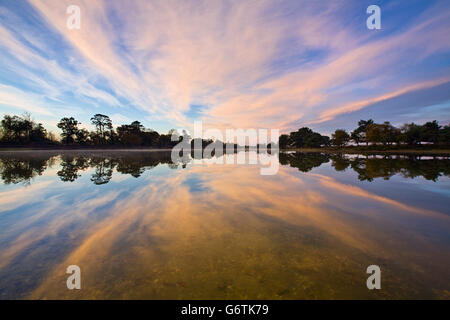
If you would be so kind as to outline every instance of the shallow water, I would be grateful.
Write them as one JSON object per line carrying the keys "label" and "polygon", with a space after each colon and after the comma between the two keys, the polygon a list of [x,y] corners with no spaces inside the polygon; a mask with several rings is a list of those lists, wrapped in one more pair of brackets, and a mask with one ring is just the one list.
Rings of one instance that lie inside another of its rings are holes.
{"label": "shallow water", "polygon": [[[276,175],[261,176],[258,165],[194,164],[188,159],[182,163],[172,163],[169,153],[147,152],[20,152],[0,154],[0,299],[66,299],[317,299],[450,298],[450,160],[443,158],[402,156],[376,157],[296,153],[280,154],[280,168]],[[68,290],[66,269],[70,264],[81,267],[82,290]],[[370,264],[381,267],[381,290],[368,290],[366,269]]]}

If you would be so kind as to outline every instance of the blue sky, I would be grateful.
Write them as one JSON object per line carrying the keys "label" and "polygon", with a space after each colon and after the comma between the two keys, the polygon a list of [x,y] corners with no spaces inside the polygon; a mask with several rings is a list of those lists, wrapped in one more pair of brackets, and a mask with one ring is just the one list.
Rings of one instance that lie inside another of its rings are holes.
{"label": "blue sky", "polygon": [[[89,118],[96,113],[108,114],[117,126],[137,119],[147,127],[163,132],[173,128],[191,128],[194,120],[203,120],[205,128],[278,128],[283,132],[293,131],[302,126],[309,126],[323,133],[329,133],[337,128],[353,129],[359,119],[388,120],[397,125],[412,121],[422,123],[435,118],[445,125],[450,121],[450,1],[402,1],[288,1],[270,0],[248,1],[157,1],[1,0],[0,8],[0,114],[19,114],[29,111],[34,118],[56,133],[56,124],[63,116],[74,116],[90,129]],[[366,7],[375,3],[381,7],[381,30],[368,30],[366,26]],[[81,30],[68,30],[66,7],[77,4],[81,10]]]}

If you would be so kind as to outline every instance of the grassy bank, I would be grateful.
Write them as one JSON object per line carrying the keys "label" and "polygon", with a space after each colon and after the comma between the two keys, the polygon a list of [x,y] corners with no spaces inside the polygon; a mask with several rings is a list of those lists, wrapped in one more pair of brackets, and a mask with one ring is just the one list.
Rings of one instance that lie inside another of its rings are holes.
{"label": "grassy bank", "polygon": [[[310,152],[315,152],[339,154],[396,154],[439,155],[446,155],[450,156],[450,147],[444,148],[421,147],[413,148],[394,148],[363,146],[357,147],[341,147],[305,148],[295,148],[281,149],[281,151]],[[72,152],[128,152],[151,151],[155,152],[160,151],[171,151],[171,149],[163,148],[136,147],[110,146],[100,147],[98,146],[32,146],[8,147],[0,147],[0,152],[26,152],[35,151]]]}
{"label": "grassy bank", "polygon": [[172,149],[166,149],[144,148],[101,148],[95,147],[97,148],[0,148],[0,153],[24,153],[37,152],[41,153],[45,152],[60,153],[71,153],[71,152],[80,154],[85,153],[99,152],[104,153],[112,152],[113,153],[138,152],[170,152]]}
{"label": "grassy bank", "polygon": [[325,147],[323,148],[304,148],[282,149],[282,151],[310,152],[334,153],[347,154],[409,154],[432,155],[450,155],[450,149],[422,148],[417,148],[405,149],[407,148],[391,149],[374,148],[366,147],[345,147],[341,148],[331,147]]}

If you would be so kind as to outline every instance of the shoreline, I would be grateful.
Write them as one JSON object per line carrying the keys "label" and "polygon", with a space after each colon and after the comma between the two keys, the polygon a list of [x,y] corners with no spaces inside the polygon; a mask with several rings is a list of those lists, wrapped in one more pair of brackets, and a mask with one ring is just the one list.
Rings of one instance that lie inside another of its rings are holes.
{"label": "shoreline", "polygon": [[[280,149],[280,152],[290,152],[313,153],[351,154],[408,154],[415,155],[413,154],[422,155],[450,155],[450,149],[393,149],[389,150],[363,149],[355,148],[349,147],[351,148],[298,148]],[[14,152],[12,153],[33,152],[62,152],[64,153],[69,152],[111,152],[169,152],[173,149],[161,148],[163,149],[157,148],[57,148],[35,147],[26,147],[16,148],[13,147],[9,148],[0,148],[0,153],[7,153]]]}
{"label": "shoreline", "polygon": [[0,153],[5,152],[31,152],[29,151],[38,152],[169,152],[173,149],[166,149],[144,148],[46,148],[32,147],[26,148],[0,148]]}
{"label": "shoreline", "polygon": [[309,153],[307,152],[316,153],[323,153],[346,154],[408,154],[415,155],[413,154],[422,155],[450,155],[450,149],[397,149],[385,150],[369,149],[347,148],[292,148],[290,149],[282,149],[283,152],[298,152]]}

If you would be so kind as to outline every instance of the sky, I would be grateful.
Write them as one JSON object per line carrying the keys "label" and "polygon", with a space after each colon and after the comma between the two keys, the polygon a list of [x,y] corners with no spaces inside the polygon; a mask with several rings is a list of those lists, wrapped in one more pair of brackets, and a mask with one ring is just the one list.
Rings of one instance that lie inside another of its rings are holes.
{"label": "sky", "polygon": [[[217,0],[165,1],[133,0],[0,0],[0,115],[31,113],[33,118],[55,133],[59,132],[56,125],[60,118],[72,116],[81,121],[83,127],[91,129],[90,118],[98,112],[110,116],[115,126],[138,120],[146,127],[165,133],[172,128],[192,129],[194,120],[203,120],[203,128],[271,128],[286,133],[307,126],[327,135],[338,128],[353,129],[359,120],[371,118],[378,122],[389,121],[395,125],[411,122],[421,123],[436,119],[442,124],[450,123],[450,0],[420,0],[349,0],[343,1]],[[368,6],[373,4],[381,7],[381,30],[369,30],[366,25]],[[67,28],[67,8],[72,4],[81,8],[80,30]]]}

